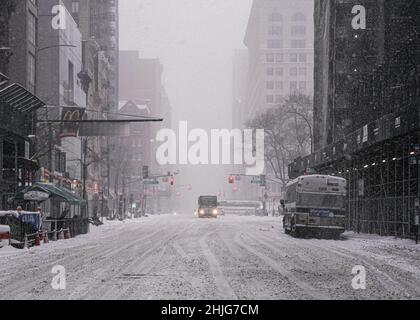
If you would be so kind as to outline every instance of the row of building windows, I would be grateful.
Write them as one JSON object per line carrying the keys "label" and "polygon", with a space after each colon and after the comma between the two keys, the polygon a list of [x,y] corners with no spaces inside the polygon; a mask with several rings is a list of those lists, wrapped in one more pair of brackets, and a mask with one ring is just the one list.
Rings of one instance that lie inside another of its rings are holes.
{"label": "row of building windows", "polygon": [[[307,68],[303,67],[298,68],[296,67],[291,67],[293,68],[289,68],[289,76],[306,76],[307,74]],[[284,69],[280,67],[276,68],[269,67],[271,68],[267,68],[267,76],[273,77],[274,76],[283,76],[284,74]]]}
{"label": "row of building windows", "polygon": [[[278,49],[283,48],[283,41],[278,39],[271,39],[267,40],[267,48],[274,49]],[[302,48],[306,48],[306,41],[304,40],[291,40],[290,45],[291,48],[297,48],[295,49]]]}
{"label": "row of building windows", "polygon": [[[297,89],[306,90],[307,88],[307,82],[305,81],[292,81],[288,84],[290,85],[290,90],[292,90],[292,91]],[[283,85],[283,81],[268,81],[267,84],[267,90],[283,90],[284,86]]]}
{"label": "row of building windows", "polygon": [[[268,94],[266,97],[266,103],[270,104],[273,103],[281,103],[284,97],[284,95],[279,94],[275,95],[271,94]],[[292,84],[291,82],[290,86],[290,90],[291,92],[300,93],[304,93],[306,90],[306,83],[302,83],[302,86],[301,88],[299,83],[299,89],[297,83]]]}
{"label": "row of building windows", "polygon": [[[271,22],[279,22],[283,21],[283,18],[281,14],[277,12],[274,12],[269,15],[268,20]],[[302,22],[306,21],[306,17],[303,13],[299,12],[294,14],[293,13],[291,20],[293,22]]]}
{"label": "row of building windows", "polygon": [[[304,25],[295,25],[291,27],[291,35],[294,36],[302,36],[306,35],[306,26]],[[282,36],[283,34],[283,27],[281,26],[269,26],[268,31],[268,35],[271,36]]]}
{"label": "row of building windows", "polygon": [[[285,54],[281,53],[275,53],[277,54],[272,53],[268,53],[267,55],[266,53],[266,62],[269,63],[283,63],[285,60]],[[296,54],[298,53],[292,53],[290,54],[289,55],[289,62],[307,62],[307,54],[305,53]]]}

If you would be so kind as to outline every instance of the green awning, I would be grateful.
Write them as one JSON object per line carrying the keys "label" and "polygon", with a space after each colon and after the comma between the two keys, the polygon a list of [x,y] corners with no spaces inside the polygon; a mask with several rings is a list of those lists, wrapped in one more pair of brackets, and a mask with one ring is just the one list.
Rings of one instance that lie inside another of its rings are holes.
{"label": "green awning", "polygon": [[26,188],[20,192],[17,193],[15,197],[16,200],[25,200],[25,193],[33,191],[40,191],[49,194],[50,198],[58,197],[67,202],[71,204],[81,204],[85,202],[81,197],[64,188],[56,186],[52,184],[41,183],[37,183],[32,186]]}

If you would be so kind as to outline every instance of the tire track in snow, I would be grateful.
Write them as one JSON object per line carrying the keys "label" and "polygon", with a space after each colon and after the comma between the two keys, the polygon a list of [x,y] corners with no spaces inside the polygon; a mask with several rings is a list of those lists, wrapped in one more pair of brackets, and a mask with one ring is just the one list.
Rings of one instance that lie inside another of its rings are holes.
{"label": "tire track in snow", "polygon": [[[116,268],[115,262],[105,265],[99,276],[103,276],[113,273],[110,280],[104,280],[103,283],[97,284],[93,287],[88,285],[83,288],[88,290],[84,292],[83,291],[79,292],[79,297],[86,298],[90,296],[100,297],[100,299],[112,299],[116,292],[121,291],[122,293],[127,291],[128,289],[123,287],[121,279],[121,275],[130,273],[130,269],[134,266],[149,263],[148,265],[153,266],[156,261],[162,258],[165,251],[158,248],[163,247],[162,239],[167,239],[168,242],[173,235],[169,232],[173,230],[178,234],[183,231],[176,231],[179,229],[174,229],[173,226],[168,226],[163,233],[163,238],[159,235],[163,230],[154,233],[149,237],[147,242],[143,241],[137,245],[129,248],[131,252],[125,251],[123,253],[125,257],[137,257],[131,261],[122,265],[121,268]],[[137,275],[141,273],[146,274],[152,270],[140,270],[135,271]],[[152,259],[155,252],[159,252],[158,259]],[[115,271],[109,272],[109,268],[117,269],[118,273],[116,276]],[[142,252],[140,256],[137,253]],[[169,233],[169,239],[168,237],[168,231]]]}
{"label": "tire track in snow", "polygon": [[[85,262],[86,252],[80,250],[75,254],[68,256],[66,256],[58,260],[54,260],[47,264],[48,266],[44,273],[32,268],[30,270],[31,280],[28,280],[28,277],[23,277],[22,281],[16,281],[10,286],[6,287],[8,293],[13,293],[14,299],[25,299],[34,295],[29,292],[30,289],[40,291],[40,295],[49,293],[55,297],[56,297],[58,293],[52,290],[50,284],[52,277],[50,266],[61,264],[66,268],[67,274],[67,283],[71,282],[71,275],[74,269],[79,266],[83,266],[83,270],[78,271],[88,275],[90,270],[94,270],[97,274],[101,275],[109,270],[107,269],[103,271],[98,266],[105,266],[107,265],[106,261],[113,260],[109,265],[113,266],[115,262],[115,256],[122,253],[126,250],[154,236],[162,231],[162,230],[158,230],[150,234],[134,240],[123,246],[119,246],[115,247],[115,241],[110,243],[111,247],[105,251],[103,246],[98,246],[97,250],[90,252],[88,258],[92,263]],[[84,285],[79,285],[78,290],[89,287],[92,284],[88,282]],[[133,230],[128,237],[124,237],[124,240],[132,238]],[[139,228],[134,232],[139,232],[143,228]],[[69,289],[62,294],[67,295]],[[169,230],[170,230],[170,226],[163,230]],[[49,281],[45,282],[45,277],[47,277]],[[70,261],[65,264],[64,261]],[[75,281],[80,281],[80,279],[76,279]],[[32,277],[35,275],[40,277]],[[74,296],[72,293],[70,296]]]}
{"label": "tire track in snow", "polygon": [[[150,241],[151,241],[162,232],[167,232],[172,228],[168,227],[166,229],[157,231],[152,233],[145,237],[140,238],[132,242],[128,245],[117,250],[113,250],[114,254],[109,254],[108,258],[114,261],[106,264],[106,260],[101,260],[95,263],[95,265],[88,265],[94,268],[96,264],[101,264],[101,268],[93,271],[97,279],[103,278],[108,278],[117,271],[120,275],[124,269],[128,267],[124,264],[128,260],[126,259],[124,261],[116,259],[118,255],[123,255],[122,258],[130,258],[130,254],[127,253],[127,250],[140,250],[146,246],[148,246]],[[108,285],[106,280],[102,279],[102,283],[93,283],[88,281],[84,284],[78,286],[77,290],[72,291],[71,297],[77,299],[84,299],[88,296],[91,291],[100,289]],[[99,294],[99,292],[95,297],[101,297],[103,300],[103,293]],[[123,264],[123,265],[119,269],[119,265],[116,265],[116,261]],[[132,261],[129,265],[133,265]],[[135,261],[139,260],[137,258]]]}
{"label": "tire track in snow", "polygon": [[[181,229],[176,228],[174,233],[168,235],[163,239],[158,239],[157,243],[154,245],[135,261],[128,266],[128,267],[124,269],[124,273],[129,273],[131,272],[139,274],[143,274],[147,275],[154,269],[155,269],[164,256],[169,244],[191,227],[191,223]],[[118,293],[118,299],[133,299],[132,295],[135,294],[138,285],[135,280],[134,282],[123,290]],[[161,249],[155,257],[153,253],[160,249]],[[132,267],[137,266],[137,268],[133,270]],[[138,266],[138,262],[141,262],[140,266]]]}
{"label": "tire track in snow", "polygon": [[[334,256],[328,258],[336,262],[345,262],[342,260],[338,260],[337,256],[353,261],[347,265],[351,266],[360,265],[367,267],[378,275],[377,279],[384,288],[389,291],[393,291],[398,290],[403,296],[412,295],[407,292],[406,288],[401,288],[400,283],[387,273],[379,269],[375,264],[377,264],[373,260],[354,253],[350,254],[343,253],[343,252],[332,247],[318,245],[312,241],[306,241],[305,244],[299,243],[299,239],[293,239],[297,241],[293,241],[290,239],[285,240],[292,246],[300,248],[304,250],[312,248],[317,250],[310,250],[309,252],[323,253],[328,252]],[[258,239],[253,239],[264,245],[271,250],[277,252],[279,251],[278,242],[262,234]],[[268,242],[262,242],[263,239]],[[324,240],[327,241],[334,241],[332,240]],[[329,263],[324,265],[329,266]],[[269,243],[275,244],[273,246]]]}
{"label": "tire track in snow", "polygon": [[309,295],[313,298],[323,300],[331,299],[329,296],[319,292],[318,290],[306,282],[303,281],[296,276],[291,272],[285,268],[281,266],[279,262],[263,254],[257,250],[250,246],[244,243],[241,239],[241,234],[237,233],[234,238],[236,243],[258,258],[264,262],[273,269],[283,276],[289,279],[291,284],[294,284],[301,289],[302,289],[305,294]]}
{"label": "tire track in snow", "polygon": [[232,289],[223,273],[222,269],[219,263],[217,258],[211,251],[209,247],[206,242],[207,237],[214,233],[214,231],[202,237],[199,241],[199,243],[203,253],[207,260],[210,268],[210,271],[213,277],[216,287],[218,296],[216,298],[226,300],[238,299],[238,298],[233,289]]}

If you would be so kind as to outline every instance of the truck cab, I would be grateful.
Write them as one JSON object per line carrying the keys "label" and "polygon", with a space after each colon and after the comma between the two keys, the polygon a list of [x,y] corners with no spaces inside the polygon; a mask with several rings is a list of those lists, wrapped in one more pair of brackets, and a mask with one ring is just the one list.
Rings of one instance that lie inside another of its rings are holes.
{"label": "truck cab", "polygon": [[220,215],[220,211],[218,207],[218,200],[217,196],[200,196],[198,200],[198,208],[196,212],[197,217],[200,218],[216,218]]}

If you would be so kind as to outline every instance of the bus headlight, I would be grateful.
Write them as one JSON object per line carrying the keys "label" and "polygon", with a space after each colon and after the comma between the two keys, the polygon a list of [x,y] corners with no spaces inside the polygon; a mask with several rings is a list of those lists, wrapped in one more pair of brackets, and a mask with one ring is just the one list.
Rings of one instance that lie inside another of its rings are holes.
{"label": "bus headlight", "polygon": [[204,214],[205,212],[202,208],[199,212],[200,214]]}
{"label": "bus headlight", "polygon": [[213,212],[214,215],[218,215],[218,213],[219,213],[217,209],[214,209]]}

